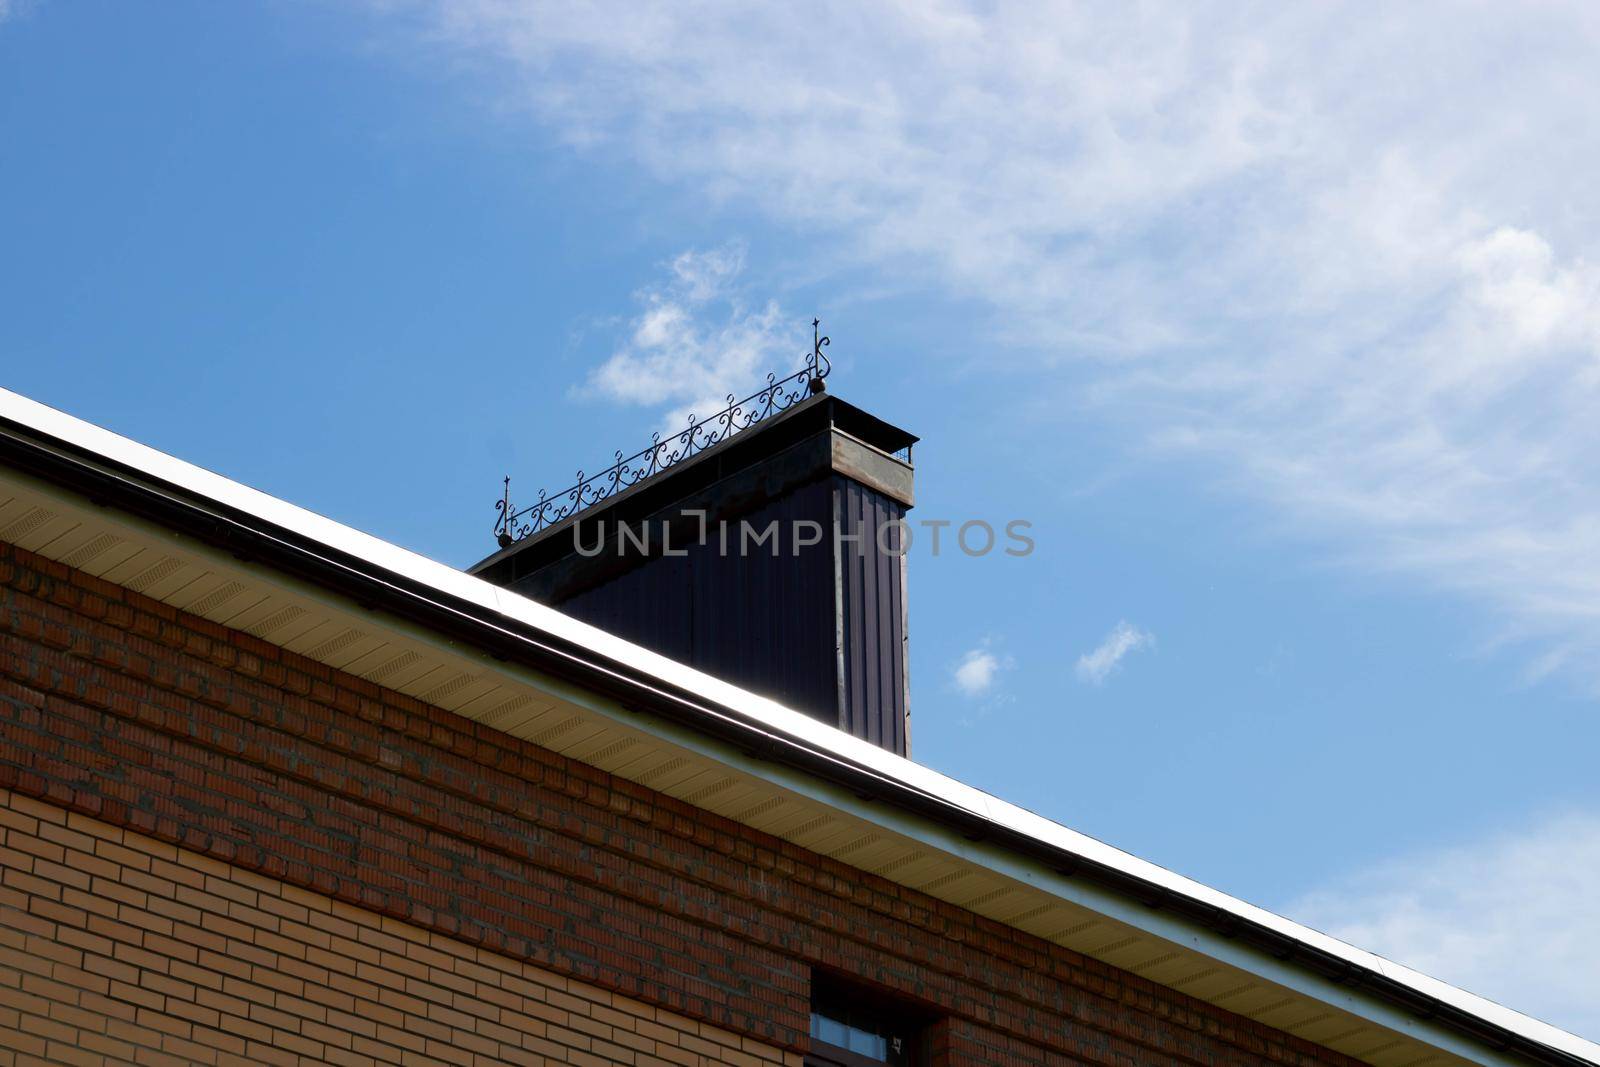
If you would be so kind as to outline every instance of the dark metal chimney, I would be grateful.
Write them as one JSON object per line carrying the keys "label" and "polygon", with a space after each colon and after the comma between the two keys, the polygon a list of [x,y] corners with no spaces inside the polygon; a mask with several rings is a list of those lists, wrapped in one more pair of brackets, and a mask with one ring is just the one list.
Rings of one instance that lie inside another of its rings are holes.
{"label": "dark metal chimney", "polygon": [[788,705],[904,756],[909,753],[906,568],[900,523],[913,502],[912,435],[826,393],[813,363],[779,412],[768,390],[729,409],[737,415],[723,426],[660,443],[602,475],[600,486],[541,500],[521,513],[502,503],[501,548],[470,571],[672,658]]}

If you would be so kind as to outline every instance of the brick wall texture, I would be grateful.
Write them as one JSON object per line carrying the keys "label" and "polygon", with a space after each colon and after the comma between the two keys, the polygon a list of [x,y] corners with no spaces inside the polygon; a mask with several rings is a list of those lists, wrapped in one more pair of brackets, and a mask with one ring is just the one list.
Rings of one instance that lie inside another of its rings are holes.
{"label": "brick wall texture", "polygon": [[36,800],[0,790],[0,1065],[40,1063],[237,1064],[578,1064],[697,1065],[730,1063],[759,1067],[798,1063],[798,1057],[760,1042],[467,943]]}
{"label": "brick wall texture", "polygon": [[1347,1067],[1353,1060],[392,691],[0,543],[0,805],[5,835],[0,864],[0,1042],[18,1062],[395,1062],[766,1063],[804,1050],[812,969],[844,973],[922,1004],[934,1017],[935,1063]]}

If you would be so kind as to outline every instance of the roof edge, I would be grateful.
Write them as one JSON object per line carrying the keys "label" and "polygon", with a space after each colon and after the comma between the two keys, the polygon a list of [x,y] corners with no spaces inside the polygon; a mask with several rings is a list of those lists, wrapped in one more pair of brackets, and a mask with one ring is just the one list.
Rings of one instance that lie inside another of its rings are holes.
{"label": "roof edge", "polygon": [[1363,990],[1421,1019],[1432,1020],[1487,1046],[1553,1064],[1600,1064],[1599,1045],[1304,927],[1071,830],[777,704],[626,642],[526,598],[0,388],[0,458],[30,473],[226,549],[463,639],[506,659],[532,659],[537,667],[723,740],[752,755],[780,762],[1040,862],[1060,874],[1086,879],[1149,907],[1159,908],[1351,989]]}

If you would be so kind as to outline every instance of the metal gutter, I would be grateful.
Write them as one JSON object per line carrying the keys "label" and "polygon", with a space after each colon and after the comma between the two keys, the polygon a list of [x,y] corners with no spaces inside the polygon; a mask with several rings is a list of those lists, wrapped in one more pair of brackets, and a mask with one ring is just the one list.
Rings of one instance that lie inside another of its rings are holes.
{"label": "metal gutter", "polygon": [[731,745],[753,757],[794,767],[869,800],[884,803],[1041,863],[1056,874],[1089,882],[1348,988],[1380,999],[1409,1015],[1441,1025],[1482,1045],[1559,1067],[1600,1064],[1600,1046],[1382,959],[1116,850],[776,704],[610,636],[544,606],[0,389],[0,462],[229,552],[453,637],[505,660],[521,663],[609,697],[627,709],[654,714]]}

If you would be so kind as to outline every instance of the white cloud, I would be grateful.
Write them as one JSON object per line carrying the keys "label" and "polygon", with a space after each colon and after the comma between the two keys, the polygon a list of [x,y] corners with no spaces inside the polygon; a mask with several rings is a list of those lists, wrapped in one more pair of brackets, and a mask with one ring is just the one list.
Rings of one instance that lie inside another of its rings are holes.
{"label": "white cloud", "polygon": [[[1371,565],[1401,569],[1488,604],[1508,639],[1539,640],[1529,659],[1600,680],[1600,401],[1600,226],[1587,177],[1600,165],[1600,134],[1587,105],[1600,91],[1600,6],[1408,4],[1374,12],[1370,5],[1030,5],[821,3],[807,8],[807,39],[827,44],[795,53],[791,7],[566,5],[530,0],[460,0],[432,5],[437,42],[495,64],[512,95],[572,144],[619,157],[828,241],[828,255],[878,267],[880,277],[988,302],[1006,338],[1046,369],[1064,358],[1092,359],[1099,371],[1089,396],[1155,446],[1209,458],[1222,483],[1270,502]],[[695,389],[679,385],[681,324],[667,309],[617,365],[688,401]],[[747,325],[759,339],[766,321],[757,310]]]}
{"label": "white cloud", "polygon": [[1288,906],[1286,915],[1412,968],[1516,1008],[1536,1007],[1543,1020],[1591,1038],[1600,1037],[1600,913],[1595,903],[1594,874],[1600,870],[1600,816],[1573,813],[1466,845],[1401,859],[1358,874]]}
{"label": "white cloud", "polygon": [[0,0],[0,22],[4,22],[11,18],[19,18],[31,13],[32,9],[37,5],[38,0]]}
{"label": "white cloud", "polygon": [[992,689],[1000,672],[1006,665],[996,654],[984,647],[967,651],[957,663],[952,672],[953,679],[958,689],[970,699],[987,695]]}
{"label": "white cloud", "polygon": [[630,324],[625,343],[591,374],[588,384],[592,392],[621,403],[675,406],[667,421],[675,428],[692,412],[704,417],[726,406],[730,393],[741,399],[768,372],[784,373],[796,367],[805,348],[796,324],[788,321],[773,301],[752,309],[744,305],[737,285],[746,254],[742,245],[731,244],[705,251],[684,251],[670,262],[665,281],[639,295],[643,307]]}
{"label": "white cloud", "polygon": [[1124,621],[1119,621],[1095,649],[1080,656],[1076,664],[1075,671],[1080,681],[1100,686],[1118,670],[1123,659],[1129,654],[1154,644],[1154,636]]}

